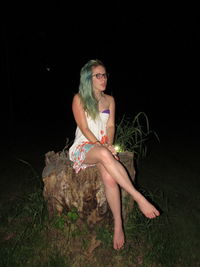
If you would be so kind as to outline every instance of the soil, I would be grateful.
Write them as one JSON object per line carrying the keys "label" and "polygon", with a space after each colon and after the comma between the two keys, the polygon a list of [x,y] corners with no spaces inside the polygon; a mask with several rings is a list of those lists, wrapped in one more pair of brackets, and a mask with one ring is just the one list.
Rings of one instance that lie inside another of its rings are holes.
{"label": "soil", "polygon": [[[200,181],[199,177],[200,169],[199,159],[200,143],[199,137],[200,131],[198,125],[194,123],[190,124],[189,126],[185,123],[183,128],[181,123],[171,122],[167,124],[158,124],[156,130],[161,142],[154,140],[149,142],[147,156],[139,162],[136,184],[139,188],[143,188],[153,192],[160,191],[164,194],[167,200],[167,211],[160,207],[162,212],[168,212],[169,219],[172,223],[173,230],[175,234],[174,238],[180,242],[180,257],[189,261],[195,262],[196,266],[200,266],[200,260],[198,254],[200,249],[199,242],[200,238],[199,229],[200,216],[199,207],[199,195]],[[52,150],[56,152],[64,148],[67,137],[72,138],[72,135],[66,125],[62,122],[57,122],[53,127],[49,127],[49,122],[42,126],[37,123],[16,125],[12,135],[5,135],[1,140],[1,162],[0,171],[1,177],[0,181],[1,203],[14,199],[16,195],[22,190],[31,190],[30,186],[31,172],[35,172],[40,180],[42,170],[44,167],[44,157],[45,153]],[[30,176],[25,182],[22,169],[25,167],[30,168]]]}

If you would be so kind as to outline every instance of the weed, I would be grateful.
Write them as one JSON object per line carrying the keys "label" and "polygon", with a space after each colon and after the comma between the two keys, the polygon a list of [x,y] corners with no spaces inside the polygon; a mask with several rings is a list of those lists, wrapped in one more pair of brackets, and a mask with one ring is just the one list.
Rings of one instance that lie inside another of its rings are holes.
{"label": "weed", "polygon": [[52,225],[53,226],[57,229],[63,230],[65,228],[66,224],[66,219],[64,215],[63,214],[59,216],[56,216],[53,218]]}
{"label": "weed", "polygon": [[79,217],[77,209],[74,207],[72,207],[70,211],[67,213],[67,217],[71,223],[76,223],[76,221],[77,221]]}
{"label": "weed", "polygon": [[103,246],[107,247],[110,246],[108,247],[112,246],[113,236],[111,229],[110,229],[107,227],[102,227],[100,226],[95,229],[97,237],[97,239],[101,241],[103,245]]}
{"label": "weed", "polygon": [[146,142],[150,137],[152,134],[159,140],[158,136],[157,135],[154,131],[150,130],[148,117],[147,116],[144,112],[139,112],[133,119],[127,118],[123,116],[120,122],[116,124],[115,144],[116,148],[117,148],[118,152],[130,151],[135,153],[133,154],[137,155],[137,159],[138,158],[146,156],[147,150]]}

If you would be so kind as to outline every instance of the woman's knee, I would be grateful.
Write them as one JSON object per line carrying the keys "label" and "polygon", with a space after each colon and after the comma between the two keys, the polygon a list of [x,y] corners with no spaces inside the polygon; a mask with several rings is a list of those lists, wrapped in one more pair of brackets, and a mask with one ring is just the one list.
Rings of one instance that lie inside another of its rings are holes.
{"label": "woman's knee", "polygon": [[109,163],[112,159],[113,161],[113,158],[111,152],[105,147],[101,147],[99,150],[99,154],[98,152],[100,160],[103,164],[105,163]]}
{"label": "woman's knee", "polygon": [[102,164],[97,164],[97,166],[100,172],[102,180],[104,184],[105,188],[113,188],[118,185],[117,184],[116,182],[112,177],[105,169]]}

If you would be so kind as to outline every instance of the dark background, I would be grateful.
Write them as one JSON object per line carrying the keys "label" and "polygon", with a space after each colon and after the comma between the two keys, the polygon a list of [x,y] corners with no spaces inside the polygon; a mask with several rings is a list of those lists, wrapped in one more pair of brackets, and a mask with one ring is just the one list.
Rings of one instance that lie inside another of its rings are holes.
{"label": "dark background", "polygon": [[[199,152],[200,148],[199,105],[199,69],[200,25],[199,8],[193,4],[173,3],[166,2],[154,4],[141,1],[108,1],[28,1],[24,3],[20,1],[7,1],[9,6],[1,7],[1,69],[0,102],[0,193],[1,207],[7,209],[7,201],[17,208],[20,201],[26,200],[27,193],[36,189],[33,185],[42,175],[45,163],[45,153],[52,150],[56,152],[64,148],[67,136],[73,142],[75,124],[71,109],[72,96],[78,91],[80,69],[90,59],[98,58],[104,62],[110,75],[107,92],[115,97],[117,121],[124,115],[133,117],[142,110],[147,114],[151,127],[159,135],[160,143],[153,139],[148,142],[148,155],[137,163],[137,186],[151,192],[163,192],[159,204],[166,214],[165,230],[173,236],[171,247],[175,255],[180,252],[177,262],[192,266],[198,265],[199,239]],[[163,263],[166,255],[157,247],[155,251],[162,253]],[[167,246],[166,254],[171,258],[171,250]],[[178,243],[178,253],[174,244]],[[166,204],[162,205],[166,198]]]}
{"label": "dark background", "polygon": [[110,75],[107,92],[115,97],[117,106],[117,119],[125,114],[132,117],[142,110],[146,113],[154,130],[171,128],[175,130],[194,131],[198,128],[198,111],[199,67],[200,21],[197,7],[185,5],[186,6],[165,5],[161,6],[128,4],[124,1],[106,2],[107,1],[78,3],[49,2],[44,2],[24,4],[17,3],[5,8],[4,16],[2,22],[2,63],[1,118],[3,140],[8,138],[11,142],[15,142],[15,136],[26,136],[27,129],[34,134],[38,131],[45,136],[49,136],[54,132],[61,133],[62,138],[68,137],[73,138],[75,126],[71,110],[72,97],[78,90],[80,68],[90,59],[98,58],[104,62]]}

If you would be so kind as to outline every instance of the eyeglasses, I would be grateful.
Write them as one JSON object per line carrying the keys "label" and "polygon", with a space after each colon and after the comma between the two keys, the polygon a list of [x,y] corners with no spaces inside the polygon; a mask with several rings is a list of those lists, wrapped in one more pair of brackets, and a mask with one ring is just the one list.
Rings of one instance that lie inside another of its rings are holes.
{"label": "eyeglasses", "polygon": [[92,77],[96,77],[98,79],[103,79],[101,78],[107,79],[109,75],[108,73],[102,73],[104,74],[98,73],[93,75],[92,76]]}

